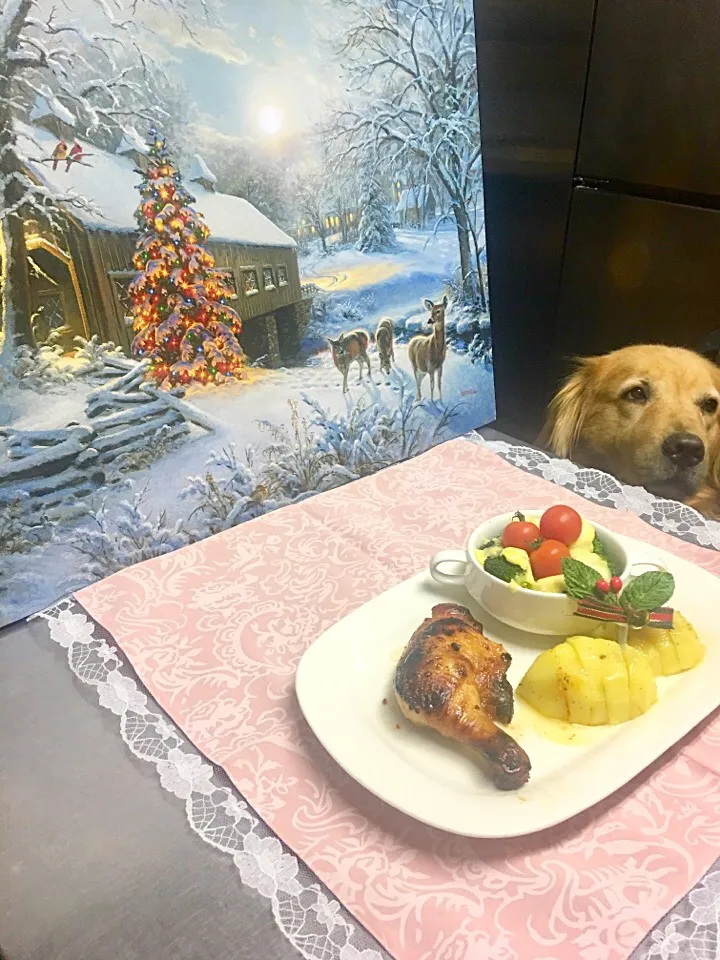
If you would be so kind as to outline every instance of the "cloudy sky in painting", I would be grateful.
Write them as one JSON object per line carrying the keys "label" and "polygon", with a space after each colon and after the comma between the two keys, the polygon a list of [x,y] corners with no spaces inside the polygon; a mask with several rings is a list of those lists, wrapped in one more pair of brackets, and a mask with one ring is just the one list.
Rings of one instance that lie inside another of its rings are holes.
{"label": "cloudy sky in painting", "polygon": [[216,129],[230,136],[249,137],[270,148],[301,136],[321,118],[328,100],[342,94],[344,88],[339,67],[333,61],[327,40],[338,33],[339,9],[326,0],[223,0],[220,8],[224,22],[222,27],[198,24],[192,28],[192,35],[167,17],[152,23],[158,39],[183,75],[192,103],[189,115],[198,125]]}

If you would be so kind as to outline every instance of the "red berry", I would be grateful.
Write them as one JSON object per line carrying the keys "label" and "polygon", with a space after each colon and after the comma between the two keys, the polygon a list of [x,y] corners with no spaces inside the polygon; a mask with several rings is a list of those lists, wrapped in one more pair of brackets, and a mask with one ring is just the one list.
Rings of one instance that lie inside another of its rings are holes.
{"label": "red berry", "polygon": [[606,580],[600,579],[596,582],[595,588],[598,593],[605,594],[609,593],[610,589],[610,585]]}
{"label": "red berry", "polygon": [[619,594],[623,587],[623,583],[620,577],[614,576],[610,582],[610,586],[612,590],[615,594]]}

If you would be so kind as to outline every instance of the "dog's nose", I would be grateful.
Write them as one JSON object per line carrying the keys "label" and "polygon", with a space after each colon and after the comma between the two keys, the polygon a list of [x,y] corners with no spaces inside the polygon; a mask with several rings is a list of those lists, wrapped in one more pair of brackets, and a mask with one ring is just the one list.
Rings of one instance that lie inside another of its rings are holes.
{"label": "dog's nose", "polygon": [[678,467],[693,467],[703,461],[705,454],[705,445],[701,438],[695,435],[686,433],[675,433],[667,437],[662,446],[662,454]]}

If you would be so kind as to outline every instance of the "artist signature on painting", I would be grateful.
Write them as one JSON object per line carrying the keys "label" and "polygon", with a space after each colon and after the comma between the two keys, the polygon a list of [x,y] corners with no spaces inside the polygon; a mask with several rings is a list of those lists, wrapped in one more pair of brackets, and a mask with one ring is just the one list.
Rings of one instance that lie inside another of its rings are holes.
{"label": "artist signature on painting", "polygon": [[460,395],[464,397],[467,396],[472,396],[477,394],[478,390],[475,388],[470,388],[468,389],[462,390]]}

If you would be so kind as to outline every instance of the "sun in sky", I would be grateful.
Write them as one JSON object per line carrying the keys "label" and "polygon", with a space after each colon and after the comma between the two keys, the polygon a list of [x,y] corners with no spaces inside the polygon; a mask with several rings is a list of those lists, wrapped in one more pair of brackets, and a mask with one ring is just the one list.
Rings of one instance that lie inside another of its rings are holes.
{"label": "sun in sky", "polygon": [[277,107],[268,104],[262,107],[259,112],[258,117],[259,126],[263,132],[271,136],[275,136],[281,132],[283,125],[284,118],[282,113]]}

